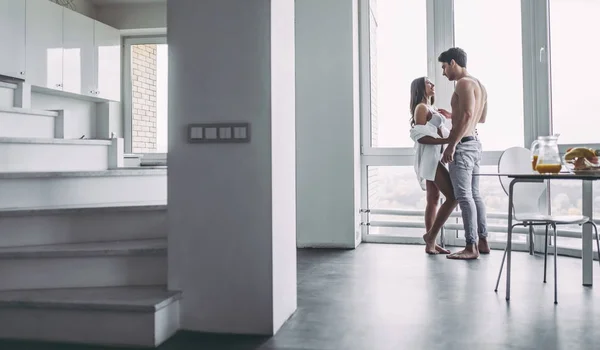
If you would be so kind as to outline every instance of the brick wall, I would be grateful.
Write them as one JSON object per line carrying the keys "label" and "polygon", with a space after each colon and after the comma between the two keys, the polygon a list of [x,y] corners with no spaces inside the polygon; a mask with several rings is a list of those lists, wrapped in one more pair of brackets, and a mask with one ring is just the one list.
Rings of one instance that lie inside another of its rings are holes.
{"label": "brick wall", "polygon": [[154,43],[144,45],[132,45],[131,49],[132,65],[132,153],[144,153],[155,152],[157,147],[157,108],[156,97],[157,47]]}

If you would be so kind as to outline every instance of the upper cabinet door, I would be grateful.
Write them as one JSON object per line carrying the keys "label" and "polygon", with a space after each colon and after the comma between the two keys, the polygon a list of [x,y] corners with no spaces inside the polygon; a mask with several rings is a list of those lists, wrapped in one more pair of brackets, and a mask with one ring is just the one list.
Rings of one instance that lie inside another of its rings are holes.
{"label": "upper cabinet door", "polygon": [[23,79],[25,79],[26,74],[25,61],[26,40],[25,36],[26,24],[26,1],[4,0],[0,0],[0,46],[1,50],[0,57],[0,75]]}
{"label": "upper cabinet door", "polygon": [[96,72],[94,36],[94,20],[69,9],[64,9],[63,40],[64,51],[63,58],[63,77],[64,91],[90,96],[97,96],[96,91]]}
{"label": "upper cabinet door", "polygon": [[121,97],[121,38],[119,30],[106,25],[98,21],[94,21],[95,25],[94,33],[95,37],[96,55],[95,59],[96,63],[97,83],[97,97],[115,101],[120,101]]}
{"label": "upper cabinet door", "polygon": [[63,90],[63,7],[60,6],[47,0],[26,0],[26,7],[26,62],[27,82],[33,85],[52,89]]}

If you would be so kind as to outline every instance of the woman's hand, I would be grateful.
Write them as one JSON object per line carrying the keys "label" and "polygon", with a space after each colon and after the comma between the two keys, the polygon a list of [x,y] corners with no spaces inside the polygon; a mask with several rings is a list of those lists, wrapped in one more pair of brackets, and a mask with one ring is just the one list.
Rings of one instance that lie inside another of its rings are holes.
{"label": "woman's hand", "polygon": [[444,116],[445,118],[450,119],[451,119],[452,116],[451,113],[444,109],[438,109],[438,112]]}

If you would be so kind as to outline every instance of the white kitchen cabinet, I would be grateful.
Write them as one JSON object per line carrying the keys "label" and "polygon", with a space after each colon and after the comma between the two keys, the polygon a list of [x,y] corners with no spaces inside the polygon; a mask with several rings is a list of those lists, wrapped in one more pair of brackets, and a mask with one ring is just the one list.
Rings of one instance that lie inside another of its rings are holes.
{"label": "white kitchen cabinet", "polygon": [[8,76],[14,78],[25,79],[26,75],[26,1],[4,0],[0,0],[0,46],[1,50],[0,57],[0,75]]}
{"label": "white kitchen cabinet", "polygon": [[26,3],[26,68],[27,76],[26,81],[32,85],[59,90],[63,90],[63,7],[46,0],[29,0],[21,2]]}
{"label": "white kitchen cabinet", "polygon": [[63,63],[63,82],[64,86],[63,90],[68,92],[90,96],[97,96],[96,70],[94,36],[94,20],[69,9],[64,9],[63,21],[63,44],[64,50]]}
{"label": "white kitchen cabinet", "polygon": [[121,97],[121,38],[119,30],[97,21],[94,21],[94,40],[96,52],[95,60],[96,64],[97,97],[115,101],[120,101]]}

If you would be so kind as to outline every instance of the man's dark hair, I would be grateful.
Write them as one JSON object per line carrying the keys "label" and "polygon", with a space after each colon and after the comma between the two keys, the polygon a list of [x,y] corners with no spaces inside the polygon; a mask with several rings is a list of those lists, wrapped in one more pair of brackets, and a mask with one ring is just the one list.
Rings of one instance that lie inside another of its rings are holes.
{"label": "man's dark hair", "polygon": [[467,68],[467,54],[463,49],[456,47],[447,50],[441,53],[438,58],[438,62],[450,64],[453,59],[460,67]]}

